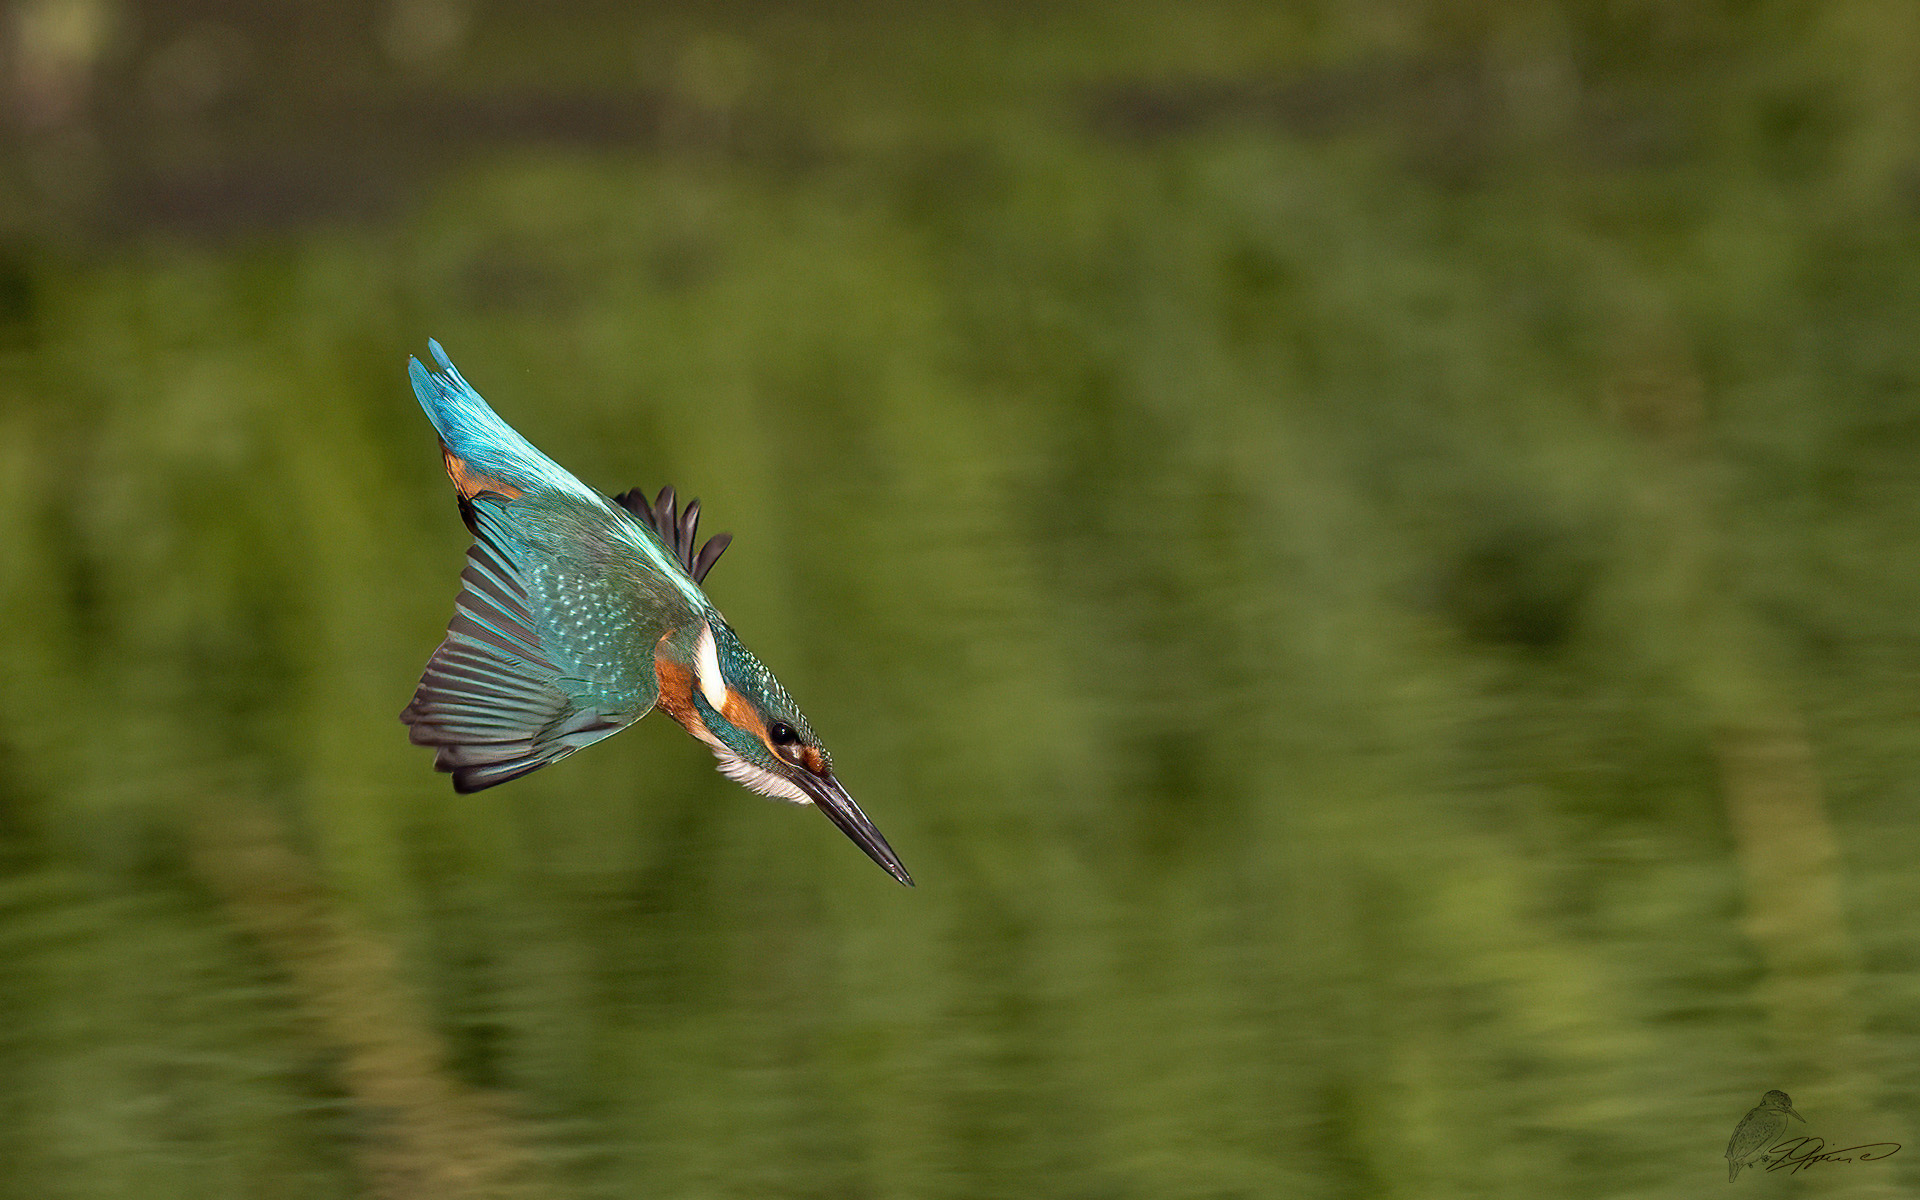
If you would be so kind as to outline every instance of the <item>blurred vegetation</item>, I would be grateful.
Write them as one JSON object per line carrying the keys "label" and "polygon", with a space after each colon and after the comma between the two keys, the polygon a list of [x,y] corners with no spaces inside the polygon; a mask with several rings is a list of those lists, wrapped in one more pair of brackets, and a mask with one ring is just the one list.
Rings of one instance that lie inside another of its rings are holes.
{"label": "blurred vegetation", "polygon": [[[1920,1090],[1920,564],[1920,74],[1920,13],[1900,3],[1456,3],[646,7],[413,0],[328,6],[20,0],[7,13],[9,129],[0,168],[0,1195],[28,1197],[844,1197],[1691,1196],[1718,1183],[1733,1123],[1775,1086],[1835,1145],[1910,1138]],[[822,820],[746,796],[661,717],[514,786],[457,798],[394,721],[449,613],[465,539],[402,367],[434,335],[511,423],[597,488],[676,484],[740,539],[709,583],[718,604],[795,693],[921,886],[899,890]],[[1740,1186],[1886,1195],[1915,1183],[1912,1153]]]}

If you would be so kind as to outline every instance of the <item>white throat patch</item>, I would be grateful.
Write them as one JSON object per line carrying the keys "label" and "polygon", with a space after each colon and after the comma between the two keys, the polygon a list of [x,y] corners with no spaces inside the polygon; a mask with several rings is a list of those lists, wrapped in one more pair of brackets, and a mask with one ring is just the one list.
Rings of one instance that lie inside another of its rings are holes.
{"label": "white throat patch", "polygon": [[715,639],[710,624],[703,623],[696,649],[696,668],[699,687],[708,704],[717,712],[722,711],[728,690],[719,666]]}
{"label": "white throat patch", "polygon": [[762,795],[802,805],[811,804],[811,800],[798,786],[781,776],[752,764],[726,748],[718,746],[715,750],[719,770],[729,778]]}

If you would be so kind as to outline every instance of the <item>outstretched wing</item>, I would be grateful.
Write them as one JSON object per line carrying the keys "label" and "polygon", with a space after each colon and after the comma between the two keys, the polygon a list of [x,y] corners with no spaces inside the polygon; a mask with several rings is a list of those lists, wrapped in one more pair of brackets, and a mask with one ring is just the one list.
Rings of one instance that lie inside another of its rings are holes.
{"label": "outstretched wing", "polygon": [[447,637],[431,658],[410,704],[401,714],[414,743],[438,747],[434,766],[453,775],[456,790],[465,794],[513,780],[606,737],[645,715],[658,696],[650,665],[623,661],[634,643],[651,648],[622,625],[622,598],[592,591],[591,581],[548,561],[538,565],[505,534],[503,512],[493,500],[462,500],[462,513],[475,534]]}
{"label": "outstretched wing", "polygon": [[711,538],[695,553],[700,503],[697,498],[689,502],[683,514],[676,511],[676,494],[673,486],[666,486],[651,503],[640,489],[634,488],[611,499],[618,505],[655,533],[667,550],[674,555],[695,583],[701,583],[732,540],[732,533],[721,533]]}

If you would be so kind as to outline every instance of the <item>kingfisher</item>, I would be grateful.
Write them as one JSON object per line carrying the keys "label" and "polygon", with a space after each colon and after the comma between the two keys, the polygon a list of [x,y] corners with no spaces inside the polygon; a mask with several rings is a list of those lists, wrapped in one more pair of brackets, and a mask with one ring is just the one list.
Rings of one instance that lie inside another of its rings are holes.
{"label": "kingfisher", "polygon": [[1788,1116],[1805,1121],[1793,1108],[1788,1094],[1779,1090],[1770,1090],[1763,1094],[1759,1105],[1751,1109],[1739,1123],[1731,1138],[1725,1154],[1729,1162],[1729,1181],[1734,1182],[1743,1167],[1767,1160],[1765,1152],[1785,1128]]}
{"label": "kingfisher", "polygon": [[411,357],[408,371],[416,396],[437,433],[462,518],[473,535],[452,620],[401,717],[414,744],[436,747],[435,768],[452,775],[455,791],[467,794],[517,779],[625,728],[658,706],[716,754],[719,771],[757,793],[818,809],[903,886],[913,881],[886,840],[837,780],[830,756],[789,694],[738,638],[700,586],[732,537],[721,533],[696,550],[699,501],[680,507],[670,485],[650,501],[637,488],[608,499],[585,485],[508,426],[461,376],[438,341],[428,341],[437,372]]}

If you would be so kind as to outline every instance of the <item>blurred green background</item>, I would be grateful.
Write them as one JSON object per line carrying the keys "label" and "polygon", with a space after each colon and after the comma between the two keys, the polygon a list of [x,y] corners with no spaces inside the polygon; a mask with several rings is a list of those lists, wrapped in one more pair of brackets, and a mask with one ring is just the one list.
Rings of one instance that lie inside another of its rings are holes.
{"label": "blurred green background", "polygon": [[[1731,1127],[1766,1088],[1782,1088],[1830,1145],[1908,1139],[1920,1090],[1920,11],[1907,3],[1755,0],[859,5],[19,0],[5,10],[0,292],[0,1195],[26,1197],[813,1197],[823,1198],[1690,1197],[1720,1186]],[[403,366],[433,335],[517,428],[596,488],[676,485],[739,537],[708,589],[797,697],[921,886],[899,889],[822,819],[746,795],[662,717],[520,783],[458,798],[395,719],[450,613],[466,537]],[[1746,1192],[1893,1195],[1920,1180],[1919,1153],[1740,1179]]]}

